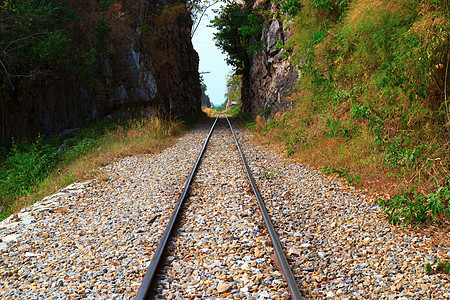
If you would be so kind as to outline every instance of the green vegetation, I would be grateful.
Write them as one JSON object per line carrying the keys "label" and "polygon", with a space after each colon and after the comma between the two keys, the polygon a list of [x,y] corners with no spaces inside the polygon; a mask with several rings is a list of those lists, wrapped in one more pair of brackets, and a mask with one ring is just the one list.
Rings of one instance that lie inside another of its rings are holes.
{"label": "green vegetation", "polygon": [[358,175],[350,175],[349,173],[350,169],[348,168],[341,168],[337,169],[328,167],[328,165],[325,165],[322,169],[322,173],[327,174],[336,174],[341,177],[346,179],[348,184],[353,185],[358,183],[361,181],[361,177]]}
{"label": "green vegetation", "polygon": [[231,2],[221,9],[215,19],[211,21],[211,26],[217,29],[215,36],[216,44],[223,52],[227,54],[227,63],[234,67],[236,75],[247,74],[250,62],[249,55],[261,49],[262,45],[259,38],[263,27],[264,20],[263,11],[253,7],[253,2],[248,0],[241,3]]}
{"label": "green vegetation", "polygon": [[[267,121],[261,134],[268,139],[284,144],[288,155],[300,158],[309,164],[323,169],[325,173],[335,173],[347,179],[350,184],[374,188],[393,195],[389,201],[379,201],[391,223],[405,225],[448,220],[450,205],[448,195],[450,187],[450,101],[448,96],[450,39],[449,4],[447,0],[426,1],[422,0],[377,1],[363,0],[277,0],[284,15],[275,15],[280,19],[292,19],[292,36],[286,43],[277,43],[277,47],[286,49],[291,55],[290,60],[299,70],[302,75],[298,82],[297,93],[292,96],[296,104],[293,110]],[[245,58],[230,53],[244,54],[245,43],[230,42],[223,28],[217,27],[224,35],[218,35],[218,41],[227,41],[232,50],[222,45],[223,49],[229,54],[238,70]],[[223,10],[220,19],[225,24],[241,11],[233,6],[233,10]],[[271,113],[269,107],[261,109],[260,115],[265,119]],[[241,31],[234,29],[234,37]],[[239,25],[244,18],[237,18]],[[249,126],[256,128],[256,123]]]}
{"label": "green vegetation", "polygon": [[[178,16],[189,18],[194,15],[203,5],[201,0],[179,1],[151,1],[151,10],[145,12],[132,8],[139,5],[138,0],[107,0],[91,1],[69,0],[62,1],[58,0],[0,0],[0,62],[0,106],[4,115],[13,101],[25,101],[38,91],[45,89],[48,84],[63,81],[79,82],[86,88],[94,89],[98,98],[106,102],[104,91],[110,88],[114,81],[120,82],[126,71],[122,70],[125,52],[131,48],[131,36],[126,28],[138,27],[150,39],[146,41],[152,47],[157,47],[167,41],[167,31],[171,29]],[[186,12],[185,4],[190,10],[190,14]],[[169,4],[178,3],[169,8]],[[11,141],[2,141],[5,145]]]}
{"label": "green vegetation", "polygon": [[[226,98],[220,106],[212,108],[217,112],[223,112],[230,115],[235,115],[241,113],[240,105],[241,91],[241,87],[242,75],[228,75],[226,84],[227,88],[227,92],[225,95]],[[233,108],[226,110],[228,103],[236,103]]]}
{"label": "green vegetation", "polygon": [[11,149],[0,162],[0,207],[3,211],[0,215],[0,220],[41,198],[73,182],[99,176],[95,170],[118,158],[133,155],[156,152],[169,144],[171,140],[171,136],[180,132],[181,124],[177,122],[162,121],[156,118],[144,119],[142,117],[129,120],[120,120],[113,122],[99,121],[88,127],[74,132],[73,137],[62,139],[55,137],[51,139],[46,139],[40,136],[33,141],[26,141],[19,143],[14,143]]}
{"label": "green vegetation", "polygon": [[[142,34],[143,47],[150,51],[154,60],[163,63],[161,45],[167,44],[169,33],[183,21],[189,25],[190,19],[203,4],[201,0],[181,1],[150,1],[149,6],[140,4],[139,0],[105,0],[91,1],[69,0],[0,0],[0,112],[2,116],[0,150],[0,219],[70,183],[94,176],[91,171],[119,157],[157,151],[169,143],[171,135],[179,131],[180,123],[173,121],[162,121],[158,119],[146,119],[120,120],[116,123],[99,122],[73,133],[73,137],[65,139],[40,136],[35,139],[17,142],[8,139],[10,133],[4,118],[15,111],[24,102],[46,92],[48,86],[56,84],[62,89],[80,84],[87,89],[93,91],[92,96],[103,102],[102,108],[110,108],[112,104],[107,95],[123,82],[129,71],[137,70],[135,65],[123,71],[132,40],[131,30],[139,29]],[[25,103],[22,105],[30,109],[30,115],[36,109]],[[170,76],[161,76],[161,78],[169,80]],[[187,13],[185,5],[191,9]]]}
{"label": "green vegetation", "polygon": [[227,105],[225,104],[228,103],[232,105],[232,107],[223,112],[239,120],[244,123],[248,123],[252,121],[250,116],[243,112],[242,107],[241,100],[241,92],[242,80],[243,76],[235,74],[233,75],[229,75],[227,79],[227,90],[226,99],[223,105]]}
{"label": "green vegetation", "polygon": [[450,262],[444,262],[440,261],[433,264],[427,263],[425,267],[425,271],[428,275],[435,274],[443,273],[444,274],[449,274],[450,272]]}
{"label": "green vegetation", "polygon": [[276,171],[271,172],[270,170],[264,169],[261,175],[261,178],[270,179],[275,178],[276,174],[280,172],[280,170],[278,169],[274,170]]}
{"label": "green vegetation", "polygon": [[229,75],[227,79],[227,83],[226,84],[227,88],[227,92],[226,97],[228,102],[230,103],[234,102],[235,103],[240,103],[241,97],[241,93],[242,75]]}
{"label": "green vegetation", "polygon": [[218,112],[223,112],[226,108],[227,100],[225,100],[220,106],[216,107],[214,107],[214,111],[215,110]]}
{"label": "green vegetation", "polygon": [[75,37],[69,28],[78,18],[77,11],[64,1],[49,0],[45,1],[20,1],[2,0],[0,4],[0,19],[1,23],[0,38],[0,50],[2,54],[0,60],[0,91],[8,90],[14,87],[20,78],[35,78],[43,75],[58,67],[66,68],[70,66],[75,58],[81,54],[71,47]]}
{"label": "green vegetation", "polygon": [[411,193],[401,194],[396,195],[392,199],[385,201],[380,199],[376,201],[378,202],[389,218],[389,222],[395,225],[402,223],[404,227],[410,224],[410,223],[416,225],[428,221],[442,221],[446,218],[450,218],[450,186],[441,187],[434,193],[427,195],[420,194],[416,196]]}

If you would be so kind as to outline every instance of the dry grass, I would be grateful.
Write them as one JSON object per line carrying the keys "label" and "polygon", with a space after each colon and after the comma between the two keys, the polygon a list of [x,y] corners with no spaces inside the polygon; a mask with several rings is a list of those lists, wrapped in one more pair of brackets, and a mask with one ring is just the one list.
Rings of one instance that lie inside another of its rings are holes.
{"label": "dry grass", "polygon": [[213,117],[217,116],[218,112],[214,109],[206,107],[202,107],[202,111],[207,114],[208,117]]}
{"label": "dry grass", "polygon": [[352,24],[355,27],[362,22],[368,19],[380,17],[379,16],[378,12],[383,11],[390,13],[394,13],[398,11],[402,8],[403,3],[399,3],[403,1],[371,0],[360,0],[351,2],[349,12],[348,19],[348,23]]}
{"label": "dry grass", "polygon": [[118,159],[125,157],[159,152],[174,142],[174,136],[179,134],[182,130],[181,122],[163,121],[158,118],[151,118],[146,120],[133,121],[126,127],[121,126],[113,131],[107,131],[105,135],[99,137],[99,146],[86,152],[87,153],[70,162],[61,166],[58,170],[54,171],[47,179],[40,183],[35,192],[29,196],[20,198],[12,208],[16,213],[22,208],[32,204],[38,200],[74,182],[80,182],[92,179],[106,179],[107,175],[100,170],[100,168]]}
{"label": "dry grass", "polygon": [[256,118],[255,122],[256,124],[256,130],[258,133],[262,131],[264,127],[264,123],[261,116],[259,114]]}
{"label": "dry grass", "polygon": [[[285,140],[280,140],[280,137],[285,137],[286,129],[282,126],[278,126],[268,131],[266,136],[258,142],[264,143],[267,142],[274,143],[283,148],[285,152],[289,152],[289,146],[294,151],[289,155],[293,159],[299,161],[316,169],[322,170],[325,168],[347,172],[346,179],[351,181],[355,186],[366,191],[377,192],[384,194],[395,194],[401,185],[402,179],[395,170],[387,168],[383,163],[382,158],[373,154],[373,136],[368,132],[363,130],[360,134],[350,139],[338,136],[330,137],[326,136],[326,125],[325,120],[322,115],[306,115],[306,111],[311,111],[311,108],[305,110],[306,106],[309,106],[309,100],[298,104],[294,111],[295,117],[278,116],[278,121],[288,127],[288,131],[293,132],[300,130],[304,130],[304,139],[294,145],[287,145]],[[304,121],[307,121],[309,125],[305,126]],[[280,121],[284,118],[284,122]]]}

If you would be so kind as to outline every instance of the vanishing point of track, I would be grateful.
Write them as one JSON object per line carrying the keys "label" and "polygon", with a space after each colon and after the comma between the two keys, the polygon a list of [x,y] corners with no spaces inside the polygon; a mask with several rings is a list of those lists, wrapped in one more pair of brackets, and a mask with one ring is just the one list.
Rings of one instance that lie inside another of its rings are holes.
{"label": "vanishing point of track", "polygon": [[[157,275],[165,255],[167,249],[167,245],[172,234],[175,230],[176,225],[185,200],[188,196],[189,190],[210,138],[219,119],[219,116],[217,116],[212,126],[188,178],[169,221],[163,234],[137,294],[136,299],[151,299],[154,294],[154,288],[156,287]],[[264,220],[264,224],[269,234],[275,253],[274,259],[276,260],[275,264],[279,269],[283,276],[288,286],[290,294],[292,299],[303,299],[288,263],[276,232],[273,226],[265,205],[245,158],[229,119],[225,116],[226,121],[227,121],[246,171],[249,180],[260,210]]]}

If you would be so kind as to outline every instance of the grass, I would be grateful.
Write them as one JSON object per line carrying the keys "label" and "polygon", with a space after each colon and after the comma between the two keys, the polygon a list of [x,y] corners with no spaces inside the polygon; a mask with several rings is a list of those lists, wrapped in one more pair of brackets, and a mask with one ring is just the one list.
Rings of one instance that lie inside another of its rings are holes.
{"label": "grass", "polygon": [[218,111],[214,108],[202,107],[202,111],[209,117],[213,117],[218,116],[216,115],[220,112]]}
{"label": "grass", "polygon": [[232,117],[239,120],[240,121],[244,124],[248,124],[252,122],[252,120],[250,116],[242,111],[240,105],[236,105],[232,108],[227,110],[217,110],[217,108],[208,108],[202,107],[202,111],[209,117],[214,117],[218,115],[216,114],[222,113]]}
{"label": "grass", "polygon": [[239,103],[232,108],[224,111],[223,113],[224,113],[229,116],[240,121],[243,124],[247,126],[248,126],[249,123],[253,121],[250,115],[247,114],[241,110],[241,106]]}
{"label": "grass", "polygon": [[[380,147],[374,134],[359,123],[357,131],[353,131],[353,126],[344,127],[345,118],[340,118],[342,123],[339,127],[327,126],[327,119],[319,115],[312,119],[306,116],[303,105],[299,105],[297,108],[265,123],[261,132],[262,142],[275,143],[282,146],[288,156],[321,170],[325,174],[334,174],[346,180],[348,184],[384,195],[378,202],[386,214],[388,221],[394,225],[411,226],[415,227],[421,224],[448,224],[450,217],[450,194],[448,145],[434,141],[422,141],[421,145],[413,143],[410,147],[404,142],[399,142],[400,138],[385,138],[384,143],[389,146]],[[256,126],[248,127],[256,131]]]}
{"label": "grass", "polygon": [[450,184],[450,110],[448,93],[449,79],[449,51],[450,9],[447,1],[400,0],[396,1],[378,0],[330,1],[306,0],[290,1],[280,0],[282,8],[297,12],[292,19],[292,36],[283,46],[291,53],[290,62],[299,67],[302,76],[298,80],[298,92],[291,96],[296,105],[292,110],[265,123],[261,135],[270,141],[275,141],[283,146],[287,154],[327,173],[343,177],[347,182],[360,188],[369,189],[385,195],[382,203],[388,220],[392,223],[415,226],[419,224],[450,224],[450,219],[447,213],[450,203],[447,194]]}
{"label": "grass", "polygon": [[173,137],[181,133],[185,125],[176,121],[166,121],[159,118],[152,117],[148,118],[136,118],[111,122],[100,121],[75,132],[72,137],[64,139],[57,138],[47,139],[40,136],[33,141],[26,141],[13,144],[9,152],[0,163],[0,205],[2,212],[0,216],[1,220],[25,207],[71,183],[96,178],[103,177],[98,169],[115,160],[126,156],[159,152],[173,142]]}

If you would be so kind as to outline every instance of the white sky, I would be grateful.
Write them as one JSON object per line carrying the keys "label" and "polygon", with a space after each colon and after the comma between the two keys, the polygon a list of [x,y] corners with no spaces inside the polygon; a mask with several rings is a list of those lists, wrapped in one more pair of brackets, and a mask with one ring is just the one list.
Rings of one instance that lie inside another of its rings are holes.
{"label": "white sky", "polygon": [[217,30],[214,28],[206,27],[214,17],[213,9],[218,9],[222,3],[218,3],[207,10],[207,15],[203,16],[202,20],[194,35],[192,40],[195,49],[198,53],[200,60],[199,72],[204,72],[208,71],[212,73],[208,74],[203,74],[204,81],[207,87],[206,93],[209,97],[214,106],[219,106],[224,102],[225,98],[224,96],[226,92],[226,79],[227,75],[232,70],[231,66],[227,65],[225,60],[227,55],[221,53],[221,51],[216,47],[213,39],[214,35],[213,34]]}

